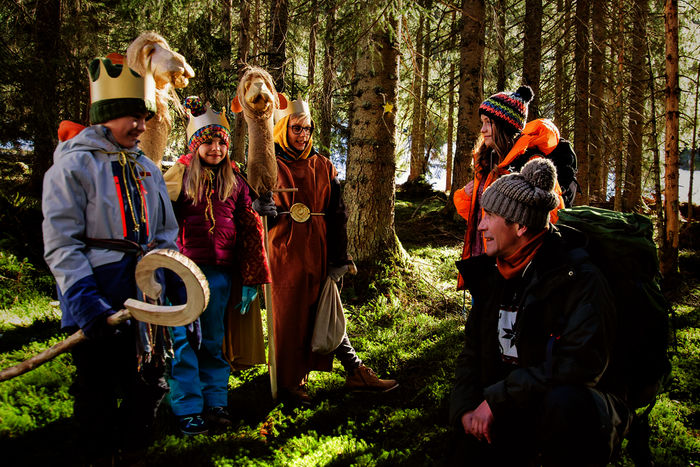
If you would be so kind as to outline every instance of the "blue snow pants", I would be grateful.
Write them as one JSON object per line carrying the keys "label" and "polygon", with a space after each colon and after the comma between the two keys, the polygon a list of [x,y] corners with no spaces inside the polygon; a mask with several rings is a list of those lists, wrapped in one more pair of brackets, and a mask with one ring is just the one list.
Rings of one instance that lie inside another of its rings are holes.
{"label": "blue snow pants", "polygon": [[223,356],[222,346],[224,334],[224,317],[231,289],[231,276],[222,268],[214,266],[200,266],[209,283],[210,293],[209,304],[200,317],[202,340],[200,350],[194,349],[188,340],[185,326],[171,327],[174,357],[172,361],[170,380],[170,397],[172,410],[176,416],[181,416],[202,413],[205,407],[227,406],[227,395],[230,366]]}

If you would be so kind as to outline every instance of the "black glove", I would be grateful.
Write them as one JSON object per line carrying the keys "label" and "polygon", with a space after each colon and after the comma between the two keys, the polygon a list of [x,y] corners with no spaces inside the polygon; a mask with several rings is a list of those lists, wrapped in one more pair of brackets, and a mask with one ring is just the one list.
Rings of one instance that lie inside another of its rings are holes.
{"label": "black glove", "polygon": [[348,272],[353,275],[357,274],[357,269],[352,259],[348,259],[346,264],[339,265],[335,265],[329,264],[327,270],[329,277],[336,282],[339,282],[342,277]]}
{"label": "black glove", "polygon": [[263,216],[267,216],[273,218],[273,219],[277,217],[277,208],[275,204],[273,199],[273,195],[271,191],[261,196],[252,203],[252,207],[259,215]]}
{"label": "black glove", "polygon": [[328,266],[327,271],[328,269],[328,276],[337,283],[349,270],[349,265],[348,264],[340,266]]}
{"label": "black glove", "polygon": [[108,314],[103,313],[97,316],[82,327],[83,332],[88,339],[94,340],[105,339],[117,334],[118,330],[116,326],[113,326],[107,323]]}

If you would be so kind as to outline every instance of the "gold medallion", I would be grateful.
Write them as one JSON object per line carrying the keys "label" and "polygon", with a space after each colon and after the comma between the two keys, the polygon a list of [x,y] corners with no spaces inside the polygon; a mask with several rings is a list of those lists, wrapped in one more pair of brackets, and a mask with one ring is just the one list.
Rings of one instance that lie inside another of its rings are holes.
{"label": "gold medallion", "polygon": [[290,214],[293,220],[297,222],[302,223],[308,221],[311,215],[310,210],[307,206],[302,203],[294,203],[290,208]]}

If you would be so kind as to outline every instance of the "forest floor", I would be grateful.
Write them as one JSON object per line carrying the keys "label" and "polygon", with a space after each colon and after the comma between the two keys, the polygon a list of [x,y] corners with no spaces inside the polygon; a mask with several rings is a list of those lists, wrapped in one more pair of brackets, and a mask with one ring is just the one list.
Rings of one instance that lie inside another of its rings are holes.
{"label": "forest floor", "polygon": [[[444,204],[443,196],[436,194],[417,199],[398,199],[396,205],[396,231],[407,254],[405,263],[380,268],[364,265],[374,273],[374,279],[346,278],[342,293],[348,322],[348,334],[360,357],[382,377],[396,378],[401,386],[385,394],[347,392],[344,388],[344,373],[336,361],[332,373],[313,372],[309,378],[310,407],[271,400],[267,370],[263,365],[231,374],[228,405],[235,421],[233,427],[220,433],[182,438],[166,402],[158,413],[157,438],[139,465],[162,466],[295,465],[299,466],[344,465],[442,465],[449,453],[451,435],[447,413],[455,360],[461,348],[468,298],[455,290],[455,261],[461,252],[463,225],[446,220],[437,213]],[[69,386],[75,372],[69,355],[63,355],[31,372],[0,384],[0,463],[5,466],[50,465],[80,465],[84,446],[76,439]],[[684,251],[681,255],[682,282],[674,296],[676,347],[673,352],[673,374],[651,415],[653,452],[657,466],[699,465],[700,453],[700,253]],[[52,304],[51,279],[41,265],[19,260],[0,243],[0,368],[8,367],[61,340],[59,311]],[[632,465],[624,455],[615,465]],[[25,201],[8,199],[4,202],[24,205]]]}

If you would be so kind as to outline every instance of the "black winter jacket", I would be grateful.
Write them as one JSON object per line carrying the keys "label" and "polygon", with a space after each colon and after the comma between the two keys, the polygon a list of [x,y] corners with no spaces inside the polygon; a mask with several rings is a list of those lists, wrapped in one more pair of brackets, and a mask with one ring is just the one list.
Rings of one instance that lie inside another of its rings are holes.
{"label": "black winter jacket", "polygon": [[[609,286],[602,274],[590,261],[582,246],[584,238],[572,232],[567,232],[566,239],[575,239],[574,243],[564,241],[558,228],[550,227],[538,252],[522,277],[511,279],[514,283],[508,283],[498,272],[494,259],[484,255],[458,262],[458,267],[473,298],[473,306],[465,327],[465,346],[457,361],[456,376],[450,407],[450,421],[457,427],[463,414],[476,408],[483,400],[487,401],[495,417],[511,408],[523,408],[537,402],[551,387],[559,385],[585,385],[606,391],[612,383],[602,380],[609,362],[615,331],[615,310]],[[514,342],[518,352],[518,366],[502,362],[497,333],[499,311],[505,290],[521,290],[517,301],[520,305],[514,328]]]}

